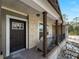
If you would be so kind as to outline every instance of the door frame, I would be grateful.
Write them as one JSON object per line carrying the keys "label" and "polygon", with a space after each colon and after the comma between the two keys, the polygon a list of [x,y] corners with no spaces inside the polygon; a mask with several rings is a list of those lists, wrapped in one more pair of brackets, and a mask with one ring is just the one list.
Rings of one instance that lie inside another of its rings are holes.
{"label": "door frame", "polygon": [[28,49],[28,26],[27,19],[20,18],[15,16],[7,15],[6,16],[6,57],[10,55],[10,18],[19,20],[27,22],[26,23],[26,49]]}

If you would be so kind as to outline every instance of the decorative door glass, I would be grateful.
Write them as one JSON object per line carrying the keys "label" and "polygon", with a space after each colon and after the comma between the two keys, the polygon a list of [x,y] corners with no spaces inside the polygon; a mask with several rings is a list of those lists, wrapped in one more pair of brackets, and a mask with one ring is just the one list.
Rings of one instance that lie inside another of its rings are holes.
{"label": "decorative door glass", "polygon": [[24,30],[24,23],[14,22],[12,22],[12,30]]}

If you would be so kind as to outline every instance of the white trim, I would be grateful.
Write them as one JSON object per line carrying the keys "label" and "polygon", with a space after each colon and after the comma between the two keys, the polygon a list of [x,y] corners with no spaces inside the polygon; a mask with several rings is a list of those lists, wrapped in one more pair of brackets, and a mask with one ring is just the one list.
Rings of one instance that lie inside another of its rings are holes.
{"label": "white trim", "polygon": [[38,41],[39,39],[39,24],[41,23],[38,23]]}
{"label": "white trim", "polygon": [[43,22],[38,22],[38,39],[39,41],[40,39],[39,40],[40,36],[40,32],[39,34],[40,30],[39,29],[40,23],[41,23]]}
{"label": "white trim", "polygon": [[27,39],[28,41],[28,37],[27,34],[28,36],[27,29],[28,27],[27,26],[28,22],[27,24],[27,19],[25,19],[13,16],[9,15],[6,15],[6,56],[9,56],[10,54],[10,18],[11,18],[19,20],[26,21],[26,40],[27,38],[26,43],[26,48],[28,48],[27,45],[28,47],[28,42]]}
{"label": "white trim", "polygon": [[28,15],[24,13],[16,10],[14,10],[10,8],[3,6],[1,8],[12,12],[16,13],[26,16]]}

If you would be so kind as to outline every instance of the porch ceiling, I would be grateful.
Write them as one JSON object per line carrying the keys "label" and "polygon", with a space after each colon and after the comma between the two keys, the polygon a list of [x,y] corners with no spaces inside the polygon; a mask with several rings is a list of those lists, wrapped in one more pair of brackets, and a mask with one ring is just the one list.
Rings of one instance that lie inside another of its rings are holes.
{"label": "porch ceiling", "polygon": [[58,13],[56,11],[50,4],[47,0],[19,0],[26,4],[37,10],[41,12],[46,11],[48,12],[48,17],[49,17],[54,20],[58,20],[57,19],[61,22],[60,17]]}

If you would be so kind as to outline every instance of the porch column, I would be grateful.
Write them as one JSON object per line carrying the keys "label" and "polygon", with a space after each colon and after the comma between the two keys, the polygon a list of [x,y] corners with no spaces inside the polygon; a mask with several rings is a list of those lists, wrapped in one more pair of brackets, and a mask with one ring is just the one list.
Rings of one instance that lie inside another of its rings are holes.
{"label": "porch column", "polygon": [[61,22],[61,41],[62,39],[63,32],[62,29],[63,29],[62,26],[63,26]]}
{"label": "porch column", "polygon": [[43,13],[43,52],[44,52],[43,56],[45,57],[47,53],[47,12],[45,10]]}
{"label": "porch column", "polygon": [[58,45],[58,20],[57,21],[56,19],[55,26],[56,38],[55,44]]}

